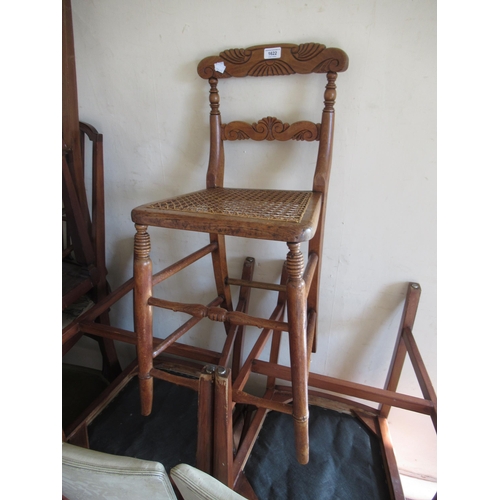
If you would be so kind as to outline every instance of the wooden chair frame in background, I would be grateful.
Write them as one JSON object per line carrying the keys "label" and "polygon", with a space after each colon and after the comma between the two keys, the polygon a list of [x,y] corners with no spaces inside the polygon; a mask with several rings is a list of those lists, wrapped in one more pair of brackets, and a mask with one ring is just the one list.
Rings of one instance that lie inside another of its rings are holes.
{"label": "wooden chair frame in background", "polygon": [[[105,260],[105,229],[103,156],[102,137],[93,126],[79,121],[76,72],[71,5],[70,0],[63,0],[62,5],[62,188],[63,212],[63,245],[62,255],[63,263],[62,304],[63,310],[88,293],[94,302],[98,302],[106,296],[109,290]],[[103,359],[103,375],[110,381],[122,372],[114,344],[107,338],[96,337]],[[85,146],[87,139],[92,144],[91,171],[92,184],[89,190],[90,210],[85,182]],[[66,354],[83,335],[79,333],[63,344],[62,355]],[[108,312],[104,310],[96,321],[109,324]]]}
{"label": "wooden chair frame in background", "polygon": [[[357,417],[379,438],[392,500],[405,500],[405,498],[388,426],[388,416],[392,406],[430,416],[437,433],[437,397],[413,335],[413,328],[421,292],[419,283],[409,283],[400,325],[386,382],[383,389],[313,373],[308,374],[308,392],[311,404],[327,408],[348,410]],[[291,381],[291,368],[276,364],[276,354],[279,348],[279,330],[273,333],[270,361],[263,361],[258,358],[269,338],[267,334],[262,334],[233,383],[230,372],[222,366],[215,369],[214,410],[214,450],[212,467],[201,462],[198,466],[241,494],[253,499],[244,474],[244,468],[268,411],[277,411],[291,415],[293,395],[290,386],[276,385],[276,379]],[[415,397],[396,392],[406,355],[408,354],[424,397]],[[248,395],[241,390],[243,380],[247,379],[252,372],[267,376],[266,392],[263,398]],[[355,398],[379,404],[377,409],[349,398]],[[256,410],[245,413],[241,411],[242,405]]]}

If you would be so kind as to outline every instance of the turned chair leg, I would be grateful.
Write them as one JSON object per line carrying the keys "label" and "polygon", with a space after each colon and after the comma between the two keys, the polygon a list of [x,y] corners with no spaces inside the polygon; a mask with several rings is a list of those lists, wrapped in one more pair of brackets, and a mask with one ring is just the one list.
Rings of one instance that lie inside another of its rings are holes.
{"label": "turned chair leg", "polygon": [[306,286],[303,279],[304,265],[304,260],[299,243],[288,243],[289,251],[286,265],[288,274],[287,289],[287,299],[289,335],[293,404],[294,429],[297,460],[302,464],[307,464],[309,460],[308,411],[308,393],[307,388],[308,384],[307,355],[307,307]]}
{"label": "turned chair leg", "polygon": [[134,316],[135,330],[137,334],[138,373],[142,416],[146,416],[151,413],[153,397],[153,379],[150,374],[153,364],[152,307],[147,303],[152,294],[152,262],[149,256],[151,248],[150,238],[147,232],[147,226],[135,224],[136,232],[134,243]]}

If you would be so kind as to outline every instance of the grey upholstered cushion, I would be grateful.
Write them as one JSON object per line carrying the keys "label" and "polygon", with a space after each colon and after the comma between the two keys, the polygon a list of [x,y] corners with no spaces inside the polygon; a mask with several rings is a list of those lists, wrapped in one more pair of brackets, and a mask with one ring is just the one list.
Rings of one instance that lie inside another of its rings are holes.
{"label": "grey upholstered cushion", "polygon": [[207,474],[193,467],[186,464],[180,464],[171,469],[170,474],[177,487],[181,493],[184,500],[246,500],[242,496],[233,491],[219,481]]}
{"label": "grey upholstered cushion", "polygon": [[112,500],[134,500],[138,499],[159,500],[176,500],[176,497],[163,465],[157,462],[147,461],[138,459],[107,454],[63,443],[62,452],[62,493],[70,500],[97,500],[101,499]]}

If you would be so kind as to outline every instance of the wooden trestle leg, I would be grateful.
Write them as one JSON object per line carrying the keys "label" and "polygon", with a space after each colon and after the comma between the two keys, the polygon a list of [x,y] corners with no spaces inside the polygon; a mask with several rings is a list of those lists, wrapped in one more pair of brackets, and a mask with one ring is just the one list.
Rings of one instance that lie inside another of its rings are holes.
{"label": "wooden trestle leg", "polygon": [[231,369],[220,366],[216,368],[214,380],[215,384],[214,391],[214,453],[213,474],[219,481],[233,489],[233,416],[231,400]]}
{"label": "wooden trestle leg", "polygon": [[214,374],[217,367],[213,365],[208,365],[204,367],[199,379],[198,402],[198,429],[196,462],[197,468],[212,475],[214,446],[213,439],[213,425],[214,409],[213,405],[214,381]]}
{"label": "wooden trestle leg", "polygon": [[298,462],[302,464],[307,464],[309,460],[308,409],[308,366],[307,343],[307,308],[306,285],[303,278],[304,262],[299,243],[288,243],[289,250],[286,263],[288,275],[287,288],[287,298],[291,371],[293,403],[293,411],[296,454]]}
{"label": "wooden trestle leg", "polygon": [[[233,349],[232,370],[233,381],[238,376],[242,362],[244,341],[245,337],[245,325],[239,325],[236,330]],[[251,288],[241,285],[238,303],[237,310],[247,314],[248,311],[250,298]],[[244,263],[242,273],[242,280],[252,281],[255,263],[255,259],[251,257],[247,257]]]}
{"label": "wooden trestle leg", "polygon": [[152,262],[149,256],[151,248],[150,238],[147,232],[147,226],[135,224],[136,232],[134,243],[134,320],[137,337],[138,375],[139,380],[141,407],[142,416],[147,416],[151,413],[153,397],[153,379],[150,372],[153,367],[152,307],[147,303],[152,294]]}

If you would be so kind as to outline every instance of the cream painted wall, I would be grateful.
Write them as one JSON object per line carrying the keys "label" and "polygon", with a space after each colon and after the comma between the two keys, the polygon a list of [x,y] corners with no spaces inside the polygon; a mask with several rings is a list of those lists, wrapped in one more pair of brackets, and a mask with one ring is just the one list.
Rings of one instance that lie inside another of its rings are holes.
{"label": "cream painted wall", "polygon": [[[208,85],[195,73],[198,60],[226,49],[261,44],[318,42],[344,49],[350,57],[350,69],[338,77],[337,124],[327,217],[322,276],[318,348],[311,365],[311,371],[382,387],[390,360],[408,281],[419,281],[423,290],[414,333],[436,389],[436,4],[430,0],[300,0],[211,0],[72,0],[81,120],[90,122],[104,134],[106,188],[107,254],[110,282],[114,288],[131,276],[133,227],[129,211],[143,203],[203,187],[208,151]],[[253,122],[269,114],[290,122],[300,117],[317,121],[322,105],[324,75],[314,75],[312,92],[307,92],[302,78],[240,80],[220,83],[222,121],[240,118]],[[309,184],[314,162],[309,144],[293,144],[291,154],[279,144],[242,143],[227,145],[227,186],[247,181],[260,186],[282,185],[299,188]],[[436,477],[436,442],[430,419],[395,410],[389,420],[400,468],[410,474]],[[232,275],[238,276],[245,255],[257,258],[256,279],[277,279],[286,251],[285,245],[265,242],[261,248],[253,242],[229,239],[229,265]],[[173,300],[207,300],[213,296],[212,277],[204,259],[158,292]],[[153,231],[153,260],[157,270],[206,243],[206,236],[187,232]],[[217,349],[224,335],[215,324],[205,324],[187,338],[195,343]],[[156,317],[155,334],[163,337],[185,318],[162,312]],[[126,301],[113,311],[115,324],[132,329],[131,300]],[[409,394],[420,395],[418,384],[406,366],[399,389]],[[265,314],[270,310],[261,294],[255,293],[251,313]],[[200,281],[201,293],[194,293],[187,283],[191,276]],[[286,160],[291,169],[285,170],[271,159]],[[125,349],[120,352],[124,361],[134,354]],[[259,390],[260,379],[253,380],[253,389]],[[285,348],[280,357],[287,362]],[[247,173],[252,164],[254,175]]]}

